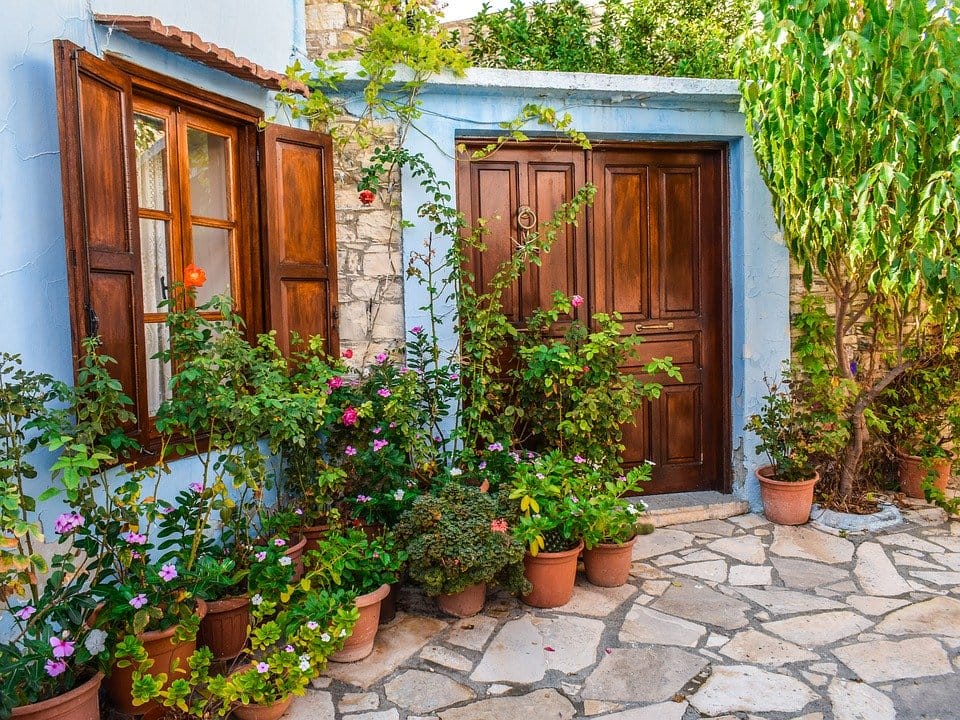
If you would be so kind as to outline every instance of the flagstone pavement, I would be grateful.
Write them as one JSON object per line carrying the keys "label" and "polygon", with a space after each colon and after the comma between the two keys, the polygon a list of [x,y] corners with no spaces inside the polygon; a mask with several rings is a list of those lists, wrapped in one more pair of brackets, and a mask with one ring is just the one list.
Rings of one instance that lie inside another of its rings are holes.
{"label": "flagstone pavement", "polygon": [[356,664],[333,664],[287,715],[288,720],[565,720],[592,717],[608,720],[692,720],[698,718],[793,720],[957,720],[960,716],[960,522],[945,523],[939,509],[905,511],[906,522],[881,534],[840,537],[809,527],[774,526],[758,514],[673,526],[637,540],[630,584],[614,589],[593,588],[581,576],[571,603],[553,610],[535,610],[502,593],[489,597],[482,615],[463,620],[443,619],[431,600],[405,588],[396,620],[381,628],[373,656]]}

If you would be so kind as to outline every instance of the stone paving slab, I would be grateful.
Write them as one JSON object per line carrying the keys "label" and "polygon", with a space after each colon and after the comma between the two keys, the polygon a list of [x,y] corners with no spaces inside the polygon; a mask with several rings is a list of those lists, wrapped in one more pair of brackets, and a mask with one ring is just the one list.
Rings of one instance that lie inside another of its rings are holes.
{"label": "stone paving slab", "polygon": [[404,589],[398,619],[380,629],[373,656],[356,664],[332,665],[305,698],[299,698],[285,718],[301,720],[566,720],[586,717],[614,720],[960,720],[960,522],[945,522],[942,513],[919,505],[904,511],[905,523],[877,534],[842,537],[808,527],[775,527],[758,514],[707,520],[658,530],[636,542],[630,582],[620,589],[595,588],[580,577],[571,603],[560,609],[535,610],[500,592],[490,596],[483,614],[467,619],[442,618],[434,603],[414,589]]}

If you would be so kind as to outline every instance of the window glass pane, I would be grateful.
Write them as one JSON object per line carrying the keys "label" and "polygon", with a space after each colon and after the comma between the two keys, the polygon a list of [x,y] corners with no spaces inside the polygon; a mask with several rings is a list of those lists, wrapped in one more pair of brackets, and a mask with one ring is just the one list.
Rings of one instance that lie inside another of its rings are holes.
{"label": "window glass pane", "polygon": [[197,289],[197,304],[203,304],[215,295],[229,295],[231,291],[231,274],[229,230],[202,226],[194,224],[192,232],[193,254],[193,263],[204,270],[206,274],[206,281],[203,286]]}
{"label": "window glass pane", "polygon": [[170,281],[167,247],[168,247],[168,221],[140,218],[142,279],[145,313],[159,312],[159,302],[166,297]]}
{"label": "window glass pane", "polygon": [[153,358],[158,352],[169,348],[169,331],[164,323],[147,323],[145,330],[146,345],[147,403],[149,417],[155,416],[158,408],[163,401],[170,397],[170,390],[169,383],[171,375],[171,363],[163,363]]}
{"label": "window glass pane", "polygon": [[191,211],[192,215],[228,220],[228,142],[227,138],[211,134],[195,128],[187,128],[189,160]]}
{"label": "window glass pane", "polygon": [[167,210],[166,154],[167,150],[165,124],[162,119],[135,112],[134,117],[139,202],[140,208]]}

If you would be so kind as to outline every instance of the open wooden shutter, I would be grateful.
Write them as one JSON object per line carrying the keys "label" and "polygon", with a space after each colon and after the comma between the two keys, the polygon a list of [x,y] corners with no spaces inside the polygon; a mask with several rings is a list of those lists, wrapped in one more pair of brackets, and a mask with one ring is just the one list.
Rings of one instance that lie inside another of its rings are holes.
{"label": "open wooden shutter", "polygon": [[85,337],[99,335],[102,340],[102,351],[118,362],[109,369],[134,401],[137,417],[145,416],[145,372],[137,195],[133,134],[132,93],[129,76],[72,43],[60,40],[54,41],[68,278],[75,366],[82,353],[81,342]]}
{"label": "open wooden shutter", "polygon": [[325,339],[327,352],[336,357],[339,348],[334,194],[331,138],[316,132],[270,124],[263,135],[263,200],[265,224],[266,280],[269,328],[277,331],[278,343],[285,353],[289,351],[290,332],[296,331],[302,337],[320,335]]}

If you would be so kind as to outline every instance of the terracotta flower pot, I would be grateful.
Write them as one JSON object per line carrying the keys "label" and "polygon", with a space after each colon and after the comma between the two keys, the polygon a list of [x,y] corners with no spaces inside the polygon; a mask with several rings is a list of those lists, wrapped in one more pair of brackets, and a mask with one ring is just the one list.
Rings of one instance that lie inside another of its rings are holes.
{"label": "terracotta flower pot", "polygon": [[[897,451],[899,481],[901,490],[910,498],[925,499],[922,485],[926,478],[929,471],[921,457]],[[952,467],[951,460],[944,458],[935,458],[931,460],[933,469],[935,472],[934,485],[943,492],[946,491]]]}
{"label": "terracotta flower pot", "polygon": [[486,583],[477,583],[466,588],[461,592],[453,594],[442,594],[437,597],[438,606],[446,614],[460,618],[466,618],[477,614],[483,609],[486,592]]}
{"label": "terracotta flower pot", "polygon": [[360,612],[360,616],[351,634],[347,639],[342,649],[329,657],[330,661],[342,663],[353,662],[360,660],[371,654],[378,628],[381,603],[389,591],[390,585],[384,583],[376,591],[357,597],[355,603]]}
{"label": "terracotta flower pot", "polygon": [[91,678],[77,687],[65,693],[50,699],[27,705],[13,708],[11,717],[20,720],[99,720],[100,716],[99,699],[99,690],[104,677],[102,673],[98,673]]}
{"label": "terracotta flower pot", "polygon": [[325,524],[311,526],[303,526],[295,530],[307,541],[302,552],[308,552],[318,550],[319,539],[325,535],[329,529],[329,525]]}
{"label": "terracotta flower pot", "polygon": [[815,472],[812,478],[805,480],[790,482],[776,480],[771,477],[773,470],[773,466],[764,466],[756,470],[756,475],[759,481],[765,517],[772,522],[783,525],[800,525],[808,522],[813,501],[814,486],[819,479],[819,473]]}
{"label": "terracotta flower pot", "polygon": [[246,596],[239,596],[216,601],[207,601],[207,613],[201,623],[198,640],[200,645],[211,649],[215,661],[223,661],[235,658],[243,651],[247,641],[250,622],[250,599]]}
{"label": "terracotta flower pot", "polygon": [[618,587],[623,585],[627,582],[632,562],[632,549],[636,541],[636,536],[625,543],[600,543],[593,548],[583,550],[583,558],[586,577],[591,584],[602,587]]}
{"label": "terracotta flower pot", "polygon": [[582,541],[573,549],[557,553],[540,552],[536,557],[526,553],[524,559],[525,577],[534,585],[531,593],[522,597],[523,602],[534,607],[545,608],[558,607],[567,603],[572,596],[576,575],[578,557],[583,545]]}
{"label": "terracotta flower pot", "polygon": [[282,700],[266,705],[251,704],[238,706],[233,711],[233,716],[240,720],[278,720],[289,708],[294,697],[290,696]]}
{"label": "terracotta flower pot", "polygon": [[395,618],[397,609],[397,602],[400,588],[402,585],[402,579],[389,585],[390,589],[386,597],[382,600],[380,611],[379,624],[382,625],[390,622]]}
{"label": "terracotta flower pot", "polygon": [[[197,639],[177,645],[172,638],[177,626],[161,631],[149,631],[138,636],[144,647],[147,654],[154,662],[148,674],[155,675],[163,673],[168,675],[168,682],[179,677],[189,676],[188,658],[196,651]],[[132,665],[124,668],[113,667],[106,681],[107,693],[116,711],[130,715],[145,715],[160,706],[153,702],[137,706],[132,703],[132,675],[138,668]],[[197,613],[202,619],[206,614],[206,603],[198,599],[197,604]],[[172,665],[178,661],[177,671],[173,674]]]}
{"label": "terracotta flower pot", "polygon": [[296,582],[302,578],[305,570],[303,555],[307,541],[306,537],[301,536],[298,542],[292,545],[284,552],[284,556],[290,557],[293,562],[294,572],[293,581]]}

